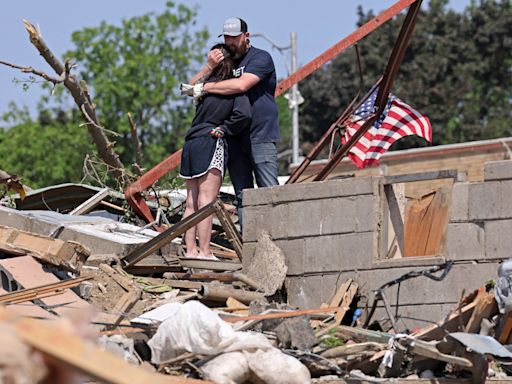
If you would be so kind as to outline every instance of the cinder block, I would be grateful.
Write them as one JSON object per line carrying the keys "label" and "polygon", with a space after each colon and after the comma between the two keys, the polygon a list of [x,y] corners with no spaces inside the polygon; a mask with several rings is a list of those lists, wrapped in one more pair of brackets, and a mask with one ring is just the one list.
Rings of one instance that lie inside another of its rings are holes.
{"label": "cinder block", "polygon": [[485,233],[482,225],[471,223],[450,223],[447,228],[446,240],[444,250],[444,254],[448,259],[463,260],[470,260],[481,259],[485,257]]}
{"label": "cinder block", "polygon": [[353,196],[369,194],[374,194],[374,185],[376,179],[369,177],[362,177],[358,178],[351,178],[327,181],[293,184],[282,186],[276,189],[275,203],[321,199],[326,199],[334,197]]}
{"label": "cinder block", "polygon": [[276,246],[280,248],[283,252],[285,256],[285,262],[288,268],[287,275],[300,275],[304,273],[305,244],[305,239],[295,239],[293,240],[276,240],[275,242]]}
{"label": "cinder block", "polygon": [[505,181],[500,181],[500,198],[498,203],[500,210],[499,209],[500,214],[498,217],[502,219],[512,219],[512,180]]}
{"label": "cinder block", "polygon": [[[275,245],[283,251],[285,258],[285,262],[288,268],[287,275],[302,275],[304,270],[303,266],[304,262],[303,262],[305,253],[304,248],[305,244],[303,239],[297,239],[293,240],[279,240],[275,241]],[[251,243],[244,242],[242,252],[243,256],[242,260],[243,268],[247,268],[251,263],[253,258],[255,257],[257,242],[249,242]]]}
{"label": "cinder block", "polygon": [[484,164],[484,180],[488,181],[489,180],[497,180],[512,179],[512,160],[504,160],[500,161],[488,162]]}
{"label": "cinder block", "polygon": [[500,182],[496,181],[489,182],[485,182],[472,184],[469,185],[469,219],[472,221],[495,219],[500,217],[500,194],[501,196]]}
{"label": "cinder block", "polygon": [[291,305],[303,309],[318,308],[322,302],[322,282],[323,276],[319,275],[313,275],[315,276],[287,277],[285,280],[285,287],[287,292],[288,302]]}
{"label": "cinder block", "polygon": [[375,230],[377,222],[376,213],[377,213],[376,204],[377,199],[372,195],[363,195],[359,196],[352,196],[339,198],[335,198],[322,200],[322,218],[320,231],[322,235],[326,235],[339,233],[364,232]]}
{"label": "cinder block", "polygon": [[[318,308],[323,302],[328,304],[340,285],[345,282],[348,278],[354,278],[354,272],[346,273],[329,273],[318,275],[313,275],[297,277],[286,277],[285,286],[287,291],[288,303],[292,306],[298,307],[302,309],[313,308]],[[361,288],[363,283],[359,283]]]}
{"label": "cinder block", "polygon": [[260,188],[244,190],[244,207],[258,205],[274,204],[297,201],[324,199],[333,197],[352,196],[368,194],[373,194],[375,190],[374,184],[378,182],[378,178],[368,177],[359,177],[357,178],[351,178],[327,181],[290,184],[268,188]]}
{"label": "cinder block", "polygon": [[244,208],[244,223],[243,240],[248,242],[257,241],[263,230],[267,231],[273,240],[285,238],[288,236],[289,226],[289,222],[294,220],[289,220],[289,208],[287,204],[282,204],[275,206],[270,205],[264,206],[251,206]]}
{"label": "cinder block", "polygon": [[244,242],[251,242],[256,241],[260,234],[262,229],[264,228],[273,236],[272,229],[266,225],[268,218],[272,214],[271,207],[273,206],[270,205],[266,206],[248,206],[243,208],[244,227],[242,236]]}
{"label": "cinder block", "polygon": [[465,222],[469,221],[469,183],[454,183],[452,190],[451,209],[450,222]]}
{"label": "cinder block", "polygon": [[[399,305],[398,314],[399,319],[398,323],[399,331],[403,332],[408,330],[412,330],[424,328],[429,322],[436,323],[442,320],[457,307],[456,305],[449,303],[451,304],[431,304],[409,305]],[[375,312],[372,318],[372,322],[377,321],[386,322],[389,317],[384,308],[380,306]],[[395,315],[395,310],[393,306],[393,315]]]}
{"label": "cinder block", "polygon": [[306,254],[304,261],[304,272],[308,273],[313,272],[331,272],[352,271],[358,269],[365,269],[371,267],[373,259],[376,255],[376,234],[372,232],[364,233],[313,237],[305,239]]}
{"label": "cinder block", "polygon": [[320,235],[322,232],[322,228],[325,217],[324,217],[322,212],[323,200],[307,200],[305,201],[299,201],[288,203],[288,214],[287,231],[288,237],[293,238],[299,237]]}
{"label": "cinder block", "polygon": [[267,205],[272,204],[276,201],[275,197],[278,189],[282,187],[276,186],[274,187],[259,188],[249,189],[245,189],[243,192],[243,204],[244,208],[250,206],[263,205]]}
{"label": "cinder block", "polygon": [[[351,278],[357,283],[357,279],[356,277],[357,273],[351,271],[342,273],[336,272],[323,274],[322,285],[322,302],[328,304],[329,304],[341,285]],[[364,281],[358,284],[360,289],[364,285]]]}
{"label": "cinder block", "polygon": [[512,257],[512,220],[499,220],[493,221],[485,222],[485,257],[488,259],[496,259]]}

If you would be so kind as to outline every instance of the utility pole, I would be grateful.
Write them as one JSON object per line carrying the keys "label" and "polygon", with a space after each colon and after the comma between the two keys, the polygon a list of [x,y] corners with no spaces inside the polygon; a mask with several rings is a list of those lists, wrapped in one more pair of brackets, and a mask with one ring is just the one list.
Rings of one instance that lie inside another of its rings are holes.
{"label": "utility pole", "polygon": [[[297,164],[299,161],[299,112],[298,108],[299,104],[299,99],[298,84],[296,83],[292,86],[291,93],[291,103],[290,103],[292,111],[292,163]],[[296,32],[291,32],[290,38],[291,42],[291,73],[294,73],[297,69],[297,36]]]}
{"label": "utility pole", "polygon": [[[288,98],[289,108],[291,109],[292,125],[292,163],[299,163],[299,105],[303,103],[303,99],[299,92],[298,85],[294,84],[291,88]],[[261,37],[271,44],[273,48],[279,51],[284,56],[284,51],[289,50],[291,51],[291,63],[288,63],[285,56],[285,64],[288,76],[297,71],[297,32],[291,32],[290,37],[290,46],[280,46],[278,45],[266,35],[262,33],[254,33],[250,35],[253,37]]]}

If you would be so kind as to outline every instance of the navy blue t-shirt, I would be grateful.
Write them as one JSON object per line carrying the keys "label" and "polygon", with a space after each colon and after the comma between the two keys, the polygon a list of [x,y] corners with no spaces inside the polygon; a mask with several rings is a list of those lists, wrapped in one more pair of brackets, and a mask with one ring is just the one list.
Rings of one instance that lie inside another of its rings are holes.
{"label": "navy blue t-shirt", "polygon": [[237,69],[233,71],[235,77],[240,77],[244,73],[250,73],[257,76],[261,80],[246,93],[252,106],[252,120],[250,130],[250,138],[252,143],[256,143],[275,142],[280,140],[278,120],[278,109],[274,97],[276,86],[276,73],[274,64],[272,58],[268,52],[251,46],[245,55],[235,64]]}

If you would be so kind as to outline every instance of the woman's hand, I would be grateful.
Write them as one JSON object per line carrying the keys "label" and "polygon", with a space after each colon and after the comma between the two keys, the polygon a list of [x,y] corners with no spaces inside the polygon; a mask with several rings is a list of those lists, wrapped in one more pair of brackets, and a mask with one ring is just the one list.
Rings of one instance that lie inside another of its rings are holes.
{"label": "woman's hand", "polygon": [[210,136],[211,135],[216,138],[219,139],[224,137],[224,131],[219,127],[215,127],[217,128],[213,128],[210,132]]}
{"label": "woman's hand", "polygon": [[207,66],[212,70],[218,66],[224,59],[224,55],[220,49],[215,49],[213,50],[212,50],[208,53]]}

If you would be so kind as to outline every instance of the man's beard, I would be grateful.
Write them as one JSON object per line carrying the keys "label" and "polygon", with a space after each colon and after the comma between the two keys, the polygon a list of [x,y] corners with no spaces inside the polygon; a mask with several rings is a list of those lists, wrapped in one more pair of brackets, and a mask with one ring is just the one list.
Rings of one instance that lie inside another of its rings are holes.
{"label": "man's beard", "polygon": [[229,46],[230,52],[234,60],[241,58],[247,52],[248,46],[248,41],[244,41],[240,46]]}

